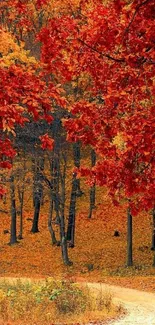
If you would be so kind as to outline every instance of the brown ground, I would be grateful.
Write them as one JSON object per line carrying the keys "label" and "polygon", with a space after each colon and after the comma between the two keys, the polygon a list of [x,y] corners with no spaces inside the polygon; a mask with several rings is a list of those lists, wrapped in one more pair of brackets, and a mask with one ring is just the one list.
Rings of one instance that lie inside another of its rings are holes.
{"label": "brown ground", "polygon": [[[36,234],[29,233],[33,222],[27,218],[33,218],[33,214],[30,190],[26,194],[26,202],[24,212],[24,228],[23,239],[19,243],[12,246],[8,245],[10,234],[3,234],[4,229],[10,229],[10,218],[9,214],[1,213],[0,224],[0,276],[25,277],[53,277],[79,279],[84,279],[84,281],[94,281],[125,286],[126,287],[155,292],[155,268],[152,267],[153,253],[150,248],[151,244],[152,221],[151,214],[141,214],[133,218],[133,252],[134,264],[133,268],[126,268],[126,206],[115,207],[113,206],[104,189],[97,189],[97,203],[91,220],[87,219],[89,206],[88,199],[88,188],[83,184],[85,195],[78,200],[75,241],[75,249],[69,249],[69,255],[73,263],[73,267],[64,267],[61,258],[61,251],[59,247],[53,247],[51,244],[50,235],[47,226],[48,211],[49,207],[48,196],[48,190],[45,199],[45,203],[42,207],[39,225],[40,232]],[[0,207],[1,208],[9,211],[9,201],[3,205],[1,200]],[[114,230],[120,231],[120,237],[113,237]],[[59,232],[58,226],[54,226],[58,238]],[[18,230],[19,228],[19,219],[18,221]],[[93,269],[89,272],[90,267]]]}

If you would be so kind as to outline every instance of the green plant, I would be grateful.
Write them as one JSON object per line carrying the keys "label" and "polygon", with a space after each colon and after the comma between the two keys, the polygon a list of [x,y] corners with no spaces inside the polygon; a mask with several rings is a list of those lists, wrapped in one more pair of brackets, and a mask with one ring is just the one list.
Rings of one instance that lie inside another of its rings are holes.
{"label": "green plant", "polygon": [[65,314],[70,313],[80,313],[85,311],[87,304],[87,300],[85,295],[82,290],[81,290],[74,284],[70,282],[66,281],[63,281],[58,283],[56,287],[53,289],[49,298],[50,300],[54,302],[56,309],[59,313]]}

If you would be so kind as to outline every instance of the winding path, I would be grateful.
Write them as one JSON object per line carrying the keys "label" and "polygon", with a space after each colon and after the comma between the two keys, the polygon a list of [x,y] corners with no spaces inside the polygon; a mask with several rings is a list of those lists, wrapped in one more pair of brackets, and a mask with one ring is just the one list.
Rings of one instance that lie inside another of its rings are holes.
{"label": "winding path", "polygon": [[[112,325],[155,325],[155,294],[127,288],[99,283],[92,283],[82,282],[84,283],[77,282],[85,286],[87,286],[92,290],[104,290],[112,294],[114,303],[122,305],[127,311],[125,315],[119,319],[112,321],[107,324]],[[32,282],[34,281],[39,282],[43,282],[46,280],[42,279],[20,278],[21,282]],[[19,278],[12,278],[7,277],[5,278],[0,278],[0,282],[5,280],[11,282],[16,282]]]}
{"label": "winding path", "polygon": [[112,293],[114,302],[118,304],[120,303],[127,311],[127,314],[125,315],[121,318],[117,320],[111,321],[107,324],[114,325],[155,325],[155,294],[141,291],[133,289],[130,289],[122,287],[109,285],[94,283],[87,283],[87,285],[91,288],[99,290],[102,288],[104,290],[109,291]]}

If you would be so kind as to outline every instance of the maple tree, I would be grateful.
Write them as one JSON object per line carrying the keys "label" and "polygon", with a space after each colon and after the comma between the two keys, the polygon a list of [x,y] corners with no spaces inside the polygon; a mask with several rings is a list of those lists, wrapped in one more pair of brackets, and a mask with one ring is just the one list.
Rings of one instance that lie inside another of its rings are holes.
{"label": "maple tree", "polygon": [[[133,1],[129,3],[125,1],[114,1],[105,6],[100,0],[96,4],[92,1],[89,7],[81,1],[71,15],[63,12],[57,17],[49,18],[46,27],[42,27],[37,37],[42,44],[41,49],[41,59],[45,66],[44,74],[52,73],[55,80],[60,81],[65,86],[69,81],[71,90],[79,96],[69,97],[71,113],[78,114],[78,118],[70,119],[65,123],[68,130],[68,139],[72,141],[82,141],[93,146],[98,154],[102,157],[93,171],[93,175],[101,186],[105,184],[109,186],[111,195],[117,194],[119,200],[124,189],[124,195],[129,199],[132,210],[136,213],[139,209],[150,208],[154,203],[153,191],[154,167],[154,127],[153,104],[153,73],[154,69],[153,52],[154,47],[153,40],[153,20],[154,10],[152,1]],[[114,142],[119,136],[121,140],[122,146]],[[94,97],[94,102],[90,103]]]}
{"label": "maple tree", "polygon": [[[84,71],[90,74],[92,82],[91,89],[92,93],[96,96],[100,96],[103,100],[102,104],[92,103],[85,100],[81,100],[77,102],[72,106],[71,111],[76,117],[65,122],[65,124],[69,132],[68,139],[72,141],[82,140],[83,143],[92,145],[101,158],[90,174],[91,180],[95,179],[99,185],[108,185],[110,194],[115,197],[114,202],[116,203],[124,196],[129,199],[129,203],[134,214],[141,209],[150,209],[154,204],[154,181],[155,173],[154,166],[155,122],[153,102],[154,89],[153,87],[154,65],[153,55],[154,47],[154,40],[153,22],[154,12],[153,1],[134,1],[128,4],[124,1],[119,2],[115,1],[107,7],[100,3],[88,13],[87,21],[81,29],[77,39],[75,49],[78,53],[79,61],[79,67]],[[81,173],[84,174],[90,173],[85,169],[81,169]],[[119,136],[121,140],[119,144],[116,140]]]}

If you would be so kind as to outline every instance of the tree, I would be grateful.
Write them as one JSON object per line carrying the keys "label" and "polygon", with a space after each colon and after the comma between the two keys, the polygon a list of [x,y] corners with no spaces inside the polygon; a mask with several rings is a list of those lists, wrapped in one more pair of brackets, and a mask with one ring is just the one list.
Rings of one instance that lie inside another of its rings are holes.
{"label": "tree", "polygon": [[[75,48],[78,53],[79,59],[79,67],[90,75],[92,82],[91,90],[97,97],[99,93],[104,100],[99,104],[82,100],[74,104],[71,110],[72,114],[76,114],[76,118],[68,120],[65,124],[68,131],[68,138],[72,141],[82,140],[82,142],[91,144],[100,158],[96,166],[92,171],[91,176],[96,178],[96,182],[100,185],[108,185],[110,194],[114,199],[115,204],[123,197],[130,199],[130,206],[131,210],[134,214],[142,209],[149,210],[154,204],[154,155],[154,145],[155,141],[154,134],[154,118],[152,97],[154,93],[153,86],[154,60],[153,62],[153,1],[133,1],[127,5],[125,1],[119,2],[115,2],[106,7],[102,4],[98,5],[89,12],[87,21],[80,31]],[[121,144],[115,144],[115,139],[121,137]],[[82,171],[86,174],[86,169]]]}

